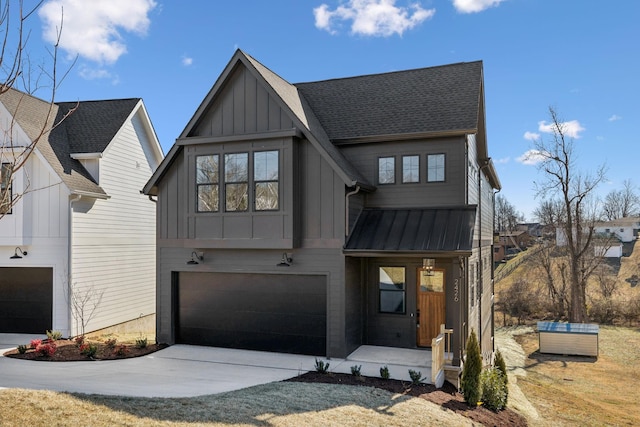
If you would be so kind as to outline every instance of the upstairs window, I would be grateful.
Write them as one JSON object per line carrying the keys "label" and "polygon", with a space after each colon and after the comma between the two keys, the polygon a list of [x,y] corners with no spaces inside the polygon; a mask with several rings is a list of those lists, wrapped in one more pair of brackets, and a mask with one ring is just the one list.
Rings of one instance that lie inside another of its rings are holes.
{"label": "upstairs window", "polygon": [[279,206],[279,151],[254,152],[254,207],[256,211],[278,210]]}
{"label": "upstairs window", "polygon": [[431,154],[427,156],[427,182],[445,182],[445,154]]}
{"label": "upstairs window", "polygon": [[279,150],[203,155],[196,156],[196,172],[197,212],[246,212],[252,209],[256,211],[274,211],[280,209],[279,185],[280,177]]}
{"label": "upstairs window", "polygon": [[197,212],[219,212],[219,155],[196,156],[196,176],[197,198]]}
{"label": "upstairs window", "polygon": [[417,183],[420,181],[419,164],[419,156],[415,155],[409,156],[402,156],[402,183]]}
{"label": "upstairs window", "polygon": [[248,171],[248,153],[236,153],[234,154],[224,154],[224,161],[225,197],[225,211],[229,212],[248,211],[248,182],[249,178]]}
{"label": "upstairs window", "polygon": [[395,157],[380,157],[378,160],[378,184],[395,184]]}
{"label": "upstairs window", "polygon": [[11,180],[12,172],[12,163],[2,163],[0,170],[0,214],[11,214],[12,192]]}

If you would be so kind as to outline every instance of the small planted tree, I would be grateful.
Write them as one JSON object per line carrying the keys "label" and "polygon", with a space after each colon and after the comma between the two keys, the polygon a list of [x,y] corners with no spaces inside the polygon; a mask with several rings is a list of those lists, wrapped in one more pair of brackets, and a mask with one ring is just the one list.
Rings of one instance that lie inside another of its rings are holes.
{"label": "small planted tree", "polygon": [[461,386],[464,399],[470,406],[477,406],[481,396],[481,389],[480,378],[482,370],[482,358],[478,341],[474,330],[472,329],[466,344],[466,356],[464,361],[464,365],[462,373]]}
{"label": "small planted tree", "polygon": [[495,356],[494,364],[496,369],[501,373],[502,379],[502,384],[504,392],[504,398],[505,406],[507,401],[508,395],[508,378],[505,360],[499,350],[497,350]]}

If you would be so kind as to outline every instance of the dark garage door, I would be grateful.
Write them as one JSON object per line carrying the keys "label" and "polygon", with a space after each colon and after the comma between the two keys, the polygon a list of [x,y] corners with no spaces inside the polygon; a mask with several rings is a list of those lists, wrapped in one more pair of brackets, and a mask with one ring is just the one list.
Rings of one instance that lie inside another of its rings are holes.
{"label": "dark garage door", "polygon": [[199,273],[181,272],[176,292],[176,341],[180,343],[303,354],[326,355],[326,280],[325,276],[215,273]]}
{"label": "dark garage door", "polygon": [[0,332],[7,333],[35,333],[42,334],[47,330],[52,330],[53,274],[53,268],[23,268],[5,267],[0,269]]}

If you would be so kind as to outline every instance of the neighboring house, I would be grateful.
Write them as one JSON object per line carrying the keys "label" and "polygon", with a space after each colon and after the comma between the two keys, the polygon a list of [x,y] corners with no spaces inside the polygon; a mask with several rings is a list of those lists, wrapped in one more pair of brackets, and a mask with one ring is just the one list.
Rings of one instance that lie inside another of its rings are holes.
{"label": "neighboring house", "polygon": [[615,235],[621,242],[628,243],[640,238],[640,217],[625,217],[614,220],[596,223],[594,229],[595,232],[600,234]]}
{"label": "neighboring house", "polygon": [[530,236],[535,237],[542,237],[545,228],[542,224],[538,223],[521,223],[517,225],[517,230],[522,231],[526,231]]}
{"label": "neighboring house", "polygon": [[344,357],[362,344],[408,348],[429,347],[441,324],[453,329],[452,348],[456,364],[472,327],[479,334],[485,356],[493,352],[492,285],[493,195],[500,184],[487,150],[482,62],[476,62],[292,85],[247,54],[238,49],[143,191],[157,198],[158,253],[157,290],[157,337],[159,341]]}
{"label": "neighboring house", "polygon": [[[155,203],[140,191],[163,158],[162,151],[141,98],[79,102],[77,110],[52,132],[41,138],[25,166],[15,173],[10,191],[25,192],[24,196],[0,221],[0,332],[41,333],[53,329],[71,336],[81,333],[83,315],[87,332],[125,322],[155,313]],[[25,145],[39,134],[50,110],[47,102],[15,90],[10,90],[0,97],[0,123],[3,133],[13,126],[13,145]],[[78,103],[54,103],[51,119],[61,117]],[[8,141],[4,141],[5,158],[9,155]],[[78,310],[72,311],[74,300]]]}
{"label": "neighboring house", "polygon": [[494,238],[494,262],[501,261],[510,255],[516,254],[530,247],[534,243],[535,239],[526,231],[503,231],[496,234]]}

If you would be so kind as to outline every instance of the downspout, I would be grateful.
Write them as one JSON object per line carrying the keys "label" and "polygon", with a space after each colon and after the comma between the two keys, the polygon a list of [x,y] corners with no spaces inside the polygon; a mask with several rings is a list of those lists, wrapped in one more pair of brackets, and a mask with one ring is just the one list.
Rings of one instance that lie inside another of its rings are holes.
{"label": "downspout", "polygon": [[72,261],[73,251],[72,245],[73,227],[73,204],[81,199],[82,195],[72,194],[69,198],[68,234],[68,239],[67,246],[68,244],[67,275],[67,285],[68,313],[69,337],[72,337],[73,314],[72,289],[72,269],[73,265]]}
{"label": "downspout", "polygon": [[348,236],[350,231],[349,228],[349,198],[354,195],[358,193],[360,190],[360,186],[358,185],[357,184],[355,190],[350,192],[345,195],[345,236]]}

